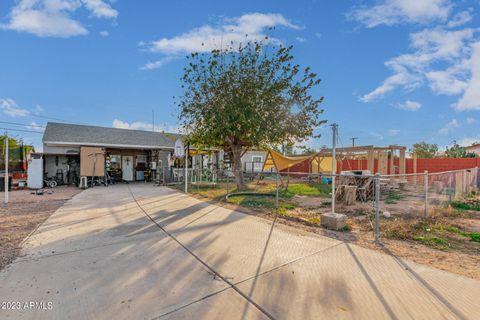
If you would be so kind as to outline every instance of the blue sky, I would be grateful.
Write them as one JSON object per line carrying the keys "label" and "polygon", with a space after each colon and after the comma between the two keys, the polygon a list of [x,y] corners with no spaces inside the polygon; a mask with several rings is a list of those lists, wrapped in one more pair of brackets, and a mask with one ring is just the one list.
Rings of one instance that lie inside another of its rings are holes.
{"label": "blue sky", "polygon": [[[350,137],[358,137],[357,144],[387,145],[392,144],[409,145],[422,140],[444,146],[456,141],[466,145],[480,139],[480,0],[451,1],[447,0],[311,1],[226,1],[28,0],[1,0],[0,8],[0,121],[30,125],[24,126],[0,123],[0,127],[40,131],[50,117],[77,123],[143,129],[150,129],[153,108],[158,130],[177,130],[176,110],[173,97],[181,94],[180,82],[185,54],[205,47],[213,48],[228,40],[239,41],[246,32],[252,40],[267,34],[275,41],[294,46],[293,54],[299,64],[310,67],[321,76],[322,84],[313,94],[325,96],[323,117],[330,122],[338,122],[342,146],[351,145]],[[326,126],[318,129],[324,136],[308,142],[311,147],[330,145],[330,128]],[[10,131],[15,135],[40,147],[41,133]]]}

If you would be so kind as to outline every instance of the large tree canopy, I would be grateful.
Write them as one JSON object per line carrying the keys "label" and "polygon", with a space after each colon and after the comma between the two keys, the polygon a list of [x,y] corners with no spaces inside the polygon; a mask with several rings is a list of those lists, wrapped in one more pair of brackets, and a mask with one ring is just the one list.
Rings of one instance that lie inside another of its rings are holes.
{"label": "large tree canopy", "polygon": [[245,44],[205,53],[193,53],[188,57],[189,63],[185,68],[182,83],[184,94],[179,101],[180,119],[187,132],[187,142],[198,147],[219,147],[231,156],[238,189],[244,188],[241,160],[242,153],[250,148],[263,148],[281,144],[290,144],[303,141],[308,138],[314,136],[314,129],[324,121],[318,120],[322,111],[319,106],[324,97],[311,97],[311,90],[319,84],[320,80],[308,67],[302,70],[293,60],[292,47],[266,45],[261,42],[246,42]]}
{"label": "large tree canopy", "polygon": [[453,146],[449,148],[448,146],[446,149],[445,154],[447,158],[474,158],[478,155],[472,152],[469,152],[466,147],[461,146],[456,143],[455,142]]}
{"label": "large tree canopy", "polygon": [[438,153],[438,149],[439,149],[437,144],[429,144],[423,141],[421,141],[423,142],[415,143],[410,151],[410,153],[416,153],[418,158],[432,158],[436,157]]}

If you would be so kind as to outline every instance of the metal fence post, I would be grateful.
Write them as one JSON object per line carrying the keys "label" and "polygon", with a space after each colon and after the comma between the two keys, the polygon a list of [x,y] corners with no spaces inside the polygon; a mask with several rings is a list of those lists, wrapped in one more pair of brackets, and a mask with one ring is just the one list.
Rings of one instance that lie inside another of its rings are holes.
{"label": "metal fence post", "polygon": [[374,179],[374,186],[375,212],[375,223],[374,238],[375,243],[380,243],[380,174],[376,172]]}
{"label": "metal fence post", "polygon": [[429,185],[428,176],[428,172],[426,169],[424,172],[424,182],[425,196],[424,213],[424,218],[427,218],[428,214],[428,191]]}
{"label": "metal fence post", "polygon": [[229,176],[228,171],[224,171],[226,174],[226,193],[228,196],[229,182]]}
{"label": "metal fence post", "polygon": [[450,171],[448,182],[448,196],[449,202],[452,202],[452,174]]}
{"label": "metal fence post", "polygon": [[476,194],[477,191],[478,185],[478,167],[475,167],[474,170],[474,175],[473,190]]}
{"label": "metal fence post", "polygon": [[[184,169],[185,167],[184,174],[184,188],[185,193],[188,193],[188,151],[188,145],[185,151],[185,156]],[[192,159],[192,169],[193,167],[193,157]]]}
{"label": "metal fence post", "polygon": [[278,171],[276,174],[276,197],[275,202],[276,212],[278,215],[279,204],[278,206],[279,202],[279,198],[278,181]]}
{"label": "metal fence post", "polygon": [[9,139],[8,136],[8,132],[6,132],[5,137],[5,166],[4,185],[4,203],[8,205],[9,199],[9,171],[8,173],[9,165],[9,147],[8,143]]}

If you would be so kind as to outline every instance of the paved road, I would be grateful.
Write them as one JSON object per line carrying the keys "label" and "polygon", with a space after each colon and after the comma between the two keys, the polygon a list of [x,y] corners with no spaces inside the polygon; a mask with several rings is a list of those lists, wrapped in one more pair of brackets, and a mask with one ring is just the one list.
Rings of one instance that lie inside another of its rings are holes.
{"label": "paved road", "polygon": [[[20,302],[23,310],[0,310],[1,319],[268,319],[480,319],[480,282],[424,266],[397,259],[391,256],[304,232],[206,203],[167,188],[141,184],[130,184],[105,188],[99,187],[85,191],[76,196],[49,218],[24,244],[24,255],[0,273],[0,296],[2,301]],[[37,306],[29,304],[25,307],[24,302],[37,302]],[[42,307],[41,302],[46,310],[31,310]]]}

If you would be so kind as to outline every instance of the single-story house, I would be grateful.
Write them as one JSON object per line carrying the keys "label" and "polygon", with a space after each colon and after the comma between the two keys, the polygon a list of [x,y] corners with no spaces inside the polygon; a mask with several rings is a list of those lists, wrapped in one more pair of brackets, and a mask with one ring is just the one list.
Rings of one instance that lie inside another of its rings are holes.
{"label": "single-story house", "polygon": [[[134,181],[144,180],[151,169],[171,167],[182,161],[184,156],[184,148],[181,134],[136,130],[112,128],[96,126],[48,122],[43,137],[44,173],[45,177],[56,177],[66,183],[77,183],[81,176],[104,176],[106,171],[117,180]],[[190,166],[201,165],[208,162],[212,165],[218,165],[219,157],[202,154],[189,157]]]}
{"label": "single-story house", "polygon": [[[43,159],[44,177],[54,177],[66,184],[77,184],[81,176],[104,176],[106,172],[117,181],[141,181],[148,178],[152,171],[160,168],[183,167],[185,152],[181,134],[138,130],[112,128],[96,126],[48,122],[43,137]],[[220,168],[228,165],[228,159],[224,159],[223,151],[213,150],[200,150],[190,149],[188,167],[193,168]],[[265,151],[250,151],[245,153],[242,159],[244,170],[251,172],[252,166],[255,171],[260,171],[265,157]]]}
{"label": "single-story house", "polygon": [[472,152],[476,154],[478,156],[480,156],[480,144],[476,143],[478,144],[474,144],[466,148],[468,152]]}
{"label": "single-story house", "polygon": [[241,159],[242,163],[243,170],[248,173],[253,173],[260,172],[262,171],[264,162],[266,158],[267,152],[262,150],[250,150],[246,152],[245,152]]}

